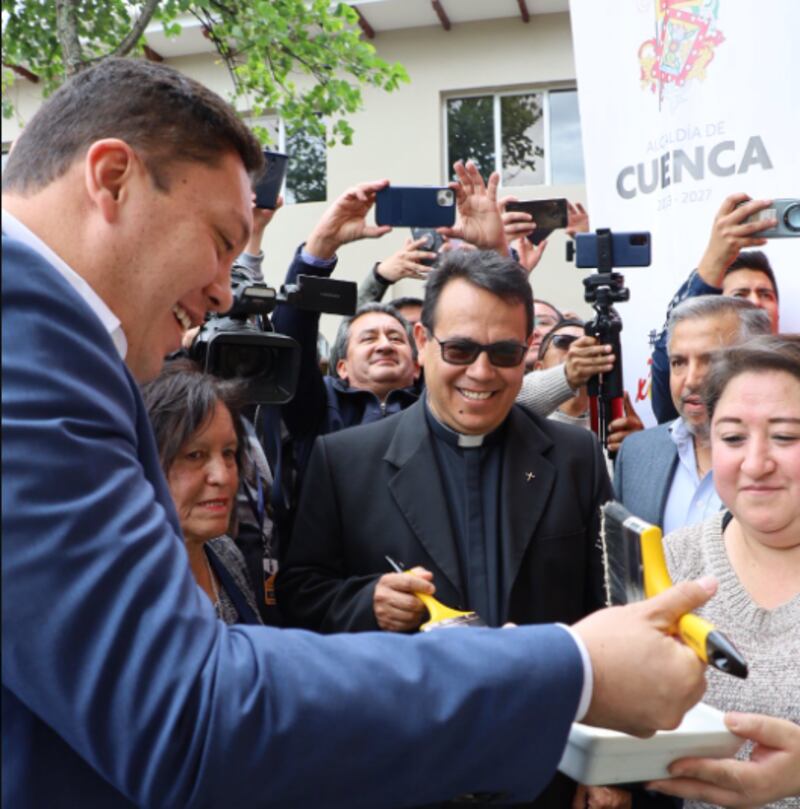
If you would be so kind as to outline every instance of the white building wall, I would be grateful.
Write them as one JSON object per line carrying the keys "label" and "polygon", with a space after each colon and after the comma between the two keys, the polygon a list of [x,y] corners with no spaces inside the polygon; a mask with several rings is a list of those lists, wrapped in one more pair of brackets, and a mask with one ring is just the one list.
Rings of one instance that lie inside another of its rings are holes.
{"label": "white building wall", "polygon": [[[533,15],[527,25],[517,18],[457,24],[447,33],[440,26],[380,32],[372,42],[383,59],[404,64],[412,81],[391,94],[369,87],[363,88],[364,110],[350,119],[355,131],[353,146],[338,146],[328,151],[328,198],[329,202],[354,183],[386,177],[396,184],[438,184],[446,180],[443,101],[448,94],[574,85],[575,73],[568,13]],[[269,283],[280,284],[297,245],[306,238],[328,203],[306,203],[284,207],[264,234],[265,274]],[[564,260],[566,238],[561,230],[551,235],[543,260],[531,276],[535,295],[586,315],[590,312],[583,300],[582,273]],[[365,241],[345,246],[340,252],[340,262],[334,277],[360,281],[376,261],[388,256],[400,247],[409,231],[400,229],[376,241]],[[215,60],[213,53],[173,58],[167,62],[226,96],[232,86],[224,66]],[[573,201],[585,201],[584,185],[539,186],[512,188],[520,199],[564,196]],[[28,119],[39,104],[37,87],[20,79],[11,90],[23,120]],[[422,294],[422,281],[405,280],[390,288],[387,297]],[[3,142],[12,141],[20,129],[16,121],[3,121]],[[323,316],[322,331],[332,339],[339,317]]]}

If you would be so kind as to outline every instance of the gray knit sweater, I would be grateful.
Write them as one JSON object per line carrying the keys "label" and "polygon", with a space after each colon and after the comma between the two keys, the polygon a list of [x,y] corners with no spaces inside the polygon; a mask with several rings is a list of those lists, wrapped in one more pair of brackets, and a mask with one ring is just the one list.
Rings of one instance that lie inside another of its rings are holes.
{"label": "gray knit sweater", "polygon": [[[670,572],[674,582],[710,574],[717,578],[719,586],[718,592],[705,607],[698,611],[731,639],[748,661],[749,675],[746,680],[739,680],[709,667],[707,675],[708,687],[703,701],[719,709],[766,714],[786,718],[800,724],[800,593],[783,605],[770,610],[759,607],[743,587],[731,565],[726,552],[722,532],[723,511],[702,523],[685,527],[668,535],[664,540],[665,551]],[[768,804],[772,807],[800,809],[800,796]],[[686,801],[685,809],[698,809],[709,804]],[[749,755],[749,746],[740,753],[740,758]]]}

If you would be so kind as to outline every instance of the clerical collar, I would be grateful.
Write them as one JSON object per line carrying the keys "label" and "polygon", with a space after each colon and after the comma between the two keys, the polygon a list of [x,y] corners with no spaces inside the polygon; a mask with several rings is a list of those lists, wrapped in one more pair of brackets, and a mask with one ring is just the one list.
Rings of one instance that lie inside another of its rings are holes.
{"label": "clerical collar", "polygon": [[453,446],[457,446],[461,448],[474,448],[496,444],[502,436],[505,421],[497,428],[489,433],[480,435],[462,434],[442,423],[433,413],[429,405],[427,394],[424,400],[425,413],[428,425],[436,437]]}

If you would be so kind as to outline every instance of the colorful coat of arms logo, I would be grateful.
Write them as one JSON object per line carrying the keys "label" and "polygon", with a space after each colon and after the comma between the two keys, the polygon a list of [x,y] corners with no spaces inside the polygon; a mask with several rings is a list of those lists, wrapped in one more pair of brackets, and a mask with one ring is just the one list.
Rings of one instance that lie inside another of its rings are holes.
{"label": "colorful coat of arms logo", "polygon": [[706,68],[714,58],[715,48],[724,41],[724,36],[716,26],[720,0],[656,0],[656,36],[641,44],[638,53],[641,70],[642,87],[658,94],[660,108],[666,92],[682,87],[693,79],[704,80],[706,73]]}

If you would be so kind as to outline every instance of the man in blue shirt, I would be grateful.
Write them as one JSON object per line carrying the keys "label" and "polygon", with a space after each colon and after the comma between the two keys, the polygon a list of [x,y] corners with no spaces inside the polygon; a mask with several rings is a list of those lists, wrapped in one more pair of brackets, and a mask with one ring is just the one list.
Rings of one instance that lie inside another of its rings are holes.
{"label": "man in blue shirt", "polygon": [[668,328],[671,397],[679,416],[676,420],[627,436],[615,461],[614,486],[617,497],[632,513],[649,522],[661,526],[665,534],[692,523],[702,521],[722,507],[712,480],[707,412],[701,395],[710,353],[717,349],[770,331],[770,323],[768,315],[748,301],[733,297],[707,295],[688,299],[672,311]]}

